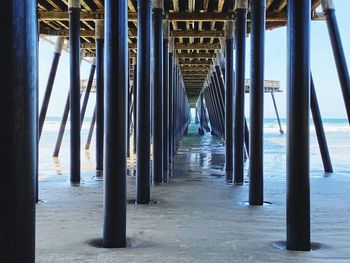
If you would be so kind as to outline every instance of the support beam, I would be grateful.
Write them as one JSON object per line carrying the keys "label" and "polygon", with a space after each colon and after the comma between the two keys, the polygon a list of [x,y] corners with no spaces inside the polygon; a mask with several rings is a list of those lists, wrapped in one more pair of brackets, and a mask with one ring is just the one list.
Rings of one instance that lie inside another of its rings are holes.
{"label": "support beam", "polygon": [[43,129],[44,124],[47,111],[49,104],[50,99],[54,83],[57,70],[63,47],[64,43],[64,38],[62,37],[58,37],[56,41],[54,56],[49,76],[48,82],[46,88],[44,97],[39,117],[39,140],[40,140]]}
{"label": "support beam", "polygon": [[[172,12],[164,14],[172,23],[179,22],[205,22],[223,22],[227,20],[233,19],[234,16],[232,12],[182,12]],[[66,12],[56,11],[48,11],[38,10],[38,19],[41,21],[51,21],[53,20],[58,21],[65,21],[70,20]],[[104,14],[103,10],[100,11],[82,12],[81,17],[81,21],[93,21],[97,19],[104,19]],[[271,22],[286,22],[287,17],[285,12],[273,12],[268,14],[266,21]],[[129,22],[137,22],[137,12],[129,12],[128,17]],[[247,17],[247,21],[251,21],[251,17]],[[178,30],[175,27],[174,30]]]}
{"label": "support beam", "polygon": [[234,100],[235,98],[234,108],[235,106],[234,115],[234,156],[234,183],[239,185],[243,184],[244,178],[244,106],[245,84],[245,70],[246,36],[246,23],[248,3],[246,0],[237,0],[236,3],[235,15],[236,15],[235,25],[236,63],[235,61],[236,71],[235,93]]}
{"label": "support beam", "polygon": [[85,146],[85,150],[89,150],[90,148],[92,137],[93,134],[96,121],[96,105],[93,112],[93,114],[92,119],[90,125],[89,131],[87,139]]}
{"label": "support beam", "polygon": [[150,201],[150,117],[150,77],[151,72],[150,70],[151,66],[150,62],[151,44],[151,23],[152,15],[151,6],[152,0],[138,0],[138,26],[139,24],[138,33],[138,39],[137,46],[138,50],[137,57],[137,149],[136,147],[137,155],[136,186],[136,202],[139,204],[148,204]]}
{"label": "support beam", "polygon": [[96,36],[96,95],[96,170],[103,170],[103,159],[104,137],[104,66],[103,68],[104,62],[104,20],[95,20]]}
{"label": "support beam", "polygon": [[152,170],[152,177],[154,183],[162,183],[163,179],[163,109],[163,41],[163,0],[153,0],[153,4],[152,8],[153,14],[153,50],[154,59],[153,82],[153,98],[152,105],[153,109],[152,136],[153,155]]}
{"label": "support beam", "polygon": [[327,173],[333,173],[333,170],[331,161],[328,148],[327,142],[323,126],[321,115],[319,108],[316,92],[313,79],[311,74],[310,78],[311,84],[310,97],[310,102],[312,115],[315,128],[318,142],[323,164],[324,170]]}
{"label": "support beam", "polygon": [[[163,114],[164,112],[163,121],[163,167],[165,171],[169,171],[169,41],[170,23],[166,19],[163,23],[163,80]],[[168,181],[167,180],[166,176],[163,177],[164,181]]]}
{"label": "support beam", "polygon": [[0,233],[0,243],[1,247],[0,262],[35,262],[35,201],[36,183],[38,132],[37,125],[38,120],[37,107],[38,79],[38,37],[36,12],[37,0],[22,1],[14,0],[2,1],[2,32],[4,38],[1,43],[1,50],[4,54],[1,76],[3,86],[0,101],[0,108],[2,113],[0,118],[2,126],[1,133],[3,137],[0,150],[2,174],[4,179],[1,184],[0,196],[2,203]]}
{"label": "support beam", "polygon": [[134,104],[133,119],[134,128],[133,133],[133,153],[136,154],[137,136],[136,138],[137,130],[137,69],[136,58],[134,58],[132,59],[133,63],[133,73],[134,71],[133,80],[133,100]]}
{"label": "support beam", "polygon": [[250,95],[251,99],[250,106],[251,107],[250,114],[250,142],[249,175],[250,179],[249,186],[249,205],[263,205],[263,118],[264,80],[264,57],[265,35],[265,0],[258,0],[256,1],[252,1],[251,6],[251,67],[250,65],[251,71],[250,78],[251,82]]}
{"label": "support beam", "polygon": [[169,75],[169,126],[169,152],[168,156],[169,162],[169,170],[172,170],[173,143],[173,120],[174,92],[174,38],[169,38],[169,69],[168,67]]}
{"label": "support beam", "polygon": [[310,251],[310,197],[309,174],[309,109],[310,69],[310,1],[288,0],[287,49],[288,72],[287,81],[287,167],[287,249],[291,250]]}
{"label": "support beam", "polygon": [[336,18],[335,9],[334,5],[333,0],[322,0],[321,2],[324,14],[326,18],[327,25],[332,47],[336,66],[341,87],[349,124],[350,124],[350,80],[349,73],[345,56],[341,38]]}
{"label": "support beam", "polygon": [[235,81],[234,77],[235,75],[233,66],[234,64],[234,20],[228,20],[225,25],[226,32],[225,49],[226,62],[225,67],[225,73],[226,77],[225,82],[225,141],[225,162],[226,178],[226,182],[232,183],[233,179],[233,117],[233,111],[234,91]]}
{"label": "support beam", "polygon": [[95,72],[96,68],[96,61],[94,57],[92,60],[92,61],[89,78],[85,92],[84,98],[81,111],[80,123],[80,127],[82,127],[84,120],[86,110],[90,94],[93,82]]}
{"label": "support beam", "polygon": [[285,133],[284,132],[282,128],[279,116],[277,107],[275,99],[274,94],[275,93],[271,92],[272,102],[273,100],[273,105],[275,110],[276,116],[279,126],[279,131],[281,135]]}
{"label": "support beam", "polygon": [[108,248],[125,247],[126,243],[126,209],[127,165],[126,161],[127,157],[126,141],[127,125],[127,103],[128,85],[127,81],[128,67],[127,30],[128,25],[127,16],[127,2],[124,0],[105,0],[105,28],[106,32],[105,45],[106,49],[105,72],[105,119],[105,134],[104,143],[105,147],[104,151],[105,155],[104,170],[104,214],[103,243],[104,247]]}
{"label": "support beam", "polygon": [[69,18],[69,23],[70,35],[69,39],[70,45],[70,127],[70,179],[72,183],[80,183],[80,65],[80,0],[69,0],[68,6]]}

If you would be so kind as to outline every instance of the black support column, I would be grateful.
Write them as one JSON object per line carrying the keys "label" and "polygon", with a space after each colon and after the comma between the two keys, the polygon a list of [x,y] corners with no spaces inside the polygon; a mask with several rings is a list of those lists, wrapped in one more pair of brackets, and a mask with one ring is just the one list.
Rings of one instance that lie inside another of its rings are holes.
{"label": "black support column", "polygon": [[70,53],[70,127],[70,179],[72,183],[80,183],[80,0],[69,0],[68,4],[69,18],[69,31]]}
{"label": "black support column", "polygon": [[133,119],[134,126],[133,129],[133,154],[136,154],[136,143],[137,141],[136,137],[137,131],[136,133],[137,127],[137,87],[137,69],[136,58],[134,58],[132,59],[133,65],[133,100],[134,104]]}
{"label": "black support column", "polygon": [[55,46],[54,56],[50,72],[49,77],[46,88],[45,93],[42,104],[39,117],[39,141],[41,136],[44,124],[47,111],[49,104],[50,99],[54,83],[57,70],[63,47],[64,43],[64,37],[57,37],[56,43]]}
{"label": "black support column", "polygon": [[103,245],[108,248],[117,247],[125,247],[126,243],[126,199],[127,151],[126,146],[127,121],[128,67],[128,43],[127,45],[128,32],[127,1],[123,0],[105,0],[105,48],[106,52],[105,65],[105,113],[105,134],[104,143],[105,147],[104,178],[104,216]]}
{"label": "black support column", "polygon": [[339,78],[340,83],[349,123],[350,125],[350,80],[349,73],[345,56],[344,52],[337,22],[333,0],[322,0],[321,2],[323,11],[326,19],[327,25],[332,47]]}
{"label": "black support column", "polygon": [[[88,102],[90,95],[93,82],[94,76],[96,69],[96,61],[94,57],[91,62],[91,66],[90,73],[88,81],[86,88],[82,106],[81,110],[80,119],[81,124],[80,127],[82,127],[84,120],[85,115]],[[82,93],[81,94],[82,96]]]}
{"label": "black support column", "polygon": [[153,109],[152,136],[153,154],[152,171],[153,171],[152,176],[154,183],[161,183],[163,180],[163,111],[163,44],[163,7],[164,5],[162,0],[153,0],[152,4],[153,6],[153,52],[154,57],[153,84],[153,98],[152,105]]}
{"label": "black support column", "polygon": [[236,69],[235,71],[236,75],[235,90],[235,99],[234,108],[235,106],[234,115],[235,113],[234,122],[234,184],[243,184],[244,174],[244,106],[245,84],[245,63],[246,41],[246,27],[247,9],[248,1],[244,0],[237,0],[235,8],[235,14],[236,18],[235,25],[236,61],[235,65]]}
{"label": "black support column", "polygon": [[169,99],[169,139],[168,137],[169,143],[169,158],[168,156],[169,162],[169,170],[172,170],[172,166],[173,162],[172,163],[173,149],[173,108],[174,102],[173,104],[174,98],[174,91],[173,93],[174,87],[174,39],[170,37],[169,42],[169,93],[168,91]]}
{"label": "black support column", "polygon": [[287,7],[288,11],[287,30],[287,115],[287,249],[306,251],[310,250],[310,197],[309,174],[309,109],[310,69],[310,1],[289,0]]}
{"label": "black support column", "polygon": [[0,160],[3,178],[1,185],[0,197],[2,202],[0,233],[0,243],[1,249],[0,262],[35,262],[35,206],[38,132],[37,126],[38,120],[37,112],[38,70],[38,38],[36,9],[38,2],[34,0],[20,1],[9,0],[2,2],[2,17],[3,39],[0,45],[1,50],[5,55],[3,59],[4,66],[1,71],[1,76],[3,88],[0,98],[0,109],[2,113],[0,119],[2,126],[2,141],[0,149]]}
{"label": "black support column", "polygon": [[[168,20],[163,22],[164,41],[163,46],[163,84],[163,122],[163,163],[164,163],[163,167],[165,171],[169,171],[169,113],[169,41],[170,25]],[[168,180],[164,175],[164,181]]]}
{"label": "black support column", "polygon": [[103,152],[104,130],[104,70],[103,66],[104,62],[104,20],[95,20],[96,44],[96,170],[103,170]]}
{"label": "black support column", "polygon": [[137,149],[136,147],[137,157],[136,184],[136,202],[139,204],[148,204],[150,200],[150,121],[151,117],[150,112],[150,84],[151,70],[150,72],[151,65],[150,61],[151,45],[151,23],[152,15],[151,8],[152,0],[138,0],[138,40],[137,45],[138,49],[137,56]]}
{"label": "black support column", "polygon": [[250,142],[249,175],[250,179],[249,188],[249,205],[263,205],[263,110],[264,88],[264,60],[265,26],[265,15],[266,11],[265,8],[266,0],[257,0],[252,2],[251,7],[251,57],[250,92],[251,99],[250,104]]}
{"label": "black support column", "polygon": [[234,90],[234,86],[235,84],[233,63],[234,57],[233,55],[234,51],[234,23],[231,19],[230,21],[226,21],[226,29],[225,52],[226,62],[225,69],[225,73],[226,77],[225,82],[226,87],[225,88],[225,157],[226,181],[231,184],[233,180],[233,125],[233,112]]}
{"label": "black support column", "polygon": [[333,173],[333,170],[331,161],[328,148],[327,142],[324,130],[320,111],[319,107],[315,88],[312,76],[311,74],[310,79],[311,77],[310,82],[311,83],[310,88],[310,103],[312,115],[316,133],[320,151],[323,163],[325,173]]}

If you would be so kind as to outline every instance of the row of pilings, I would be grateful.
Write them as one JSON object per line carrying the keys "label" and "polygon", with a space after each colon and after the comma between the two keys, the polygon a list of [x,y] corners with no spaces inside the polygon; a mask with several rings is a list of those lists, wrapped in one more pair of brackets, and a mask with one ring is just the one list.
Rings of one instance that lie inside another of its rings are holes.
{"label": "row of pilings", "polygon": [[[19,1],[11,0],[3,2],[4,18],[4,39],[1,43],[6,67],[2,70],[3,92],[1,99],[3,132],[4,138],[1,150],[2,173],[6,175],[0,196],[4,207],[1,219],[1,262],[35,262],[35,207],[37,184],[37,157],[39,133],[37,100],[38,86],[38,32],[36,12],[37,0]],[[126,175],[128,100],[127,2],[123,0],[105,0],[104,66],[104,145],[104,225],[103,238],[105,247],[125,247],[126,225]],[[295,250],[310,250],[309,138],[310,76],[310,1],[288,0],[288,62],[287,173],[287,248]],[[137,134],[137,190],[136,201],[141,204],[149,202],[150,175],[151,105],[150,101],[151,83],[151,48],[152,0],[138,1],[138,21],[137,88],[136,118]],[[251,74],[254,108],[250,113],[257,112],[256,116],[250,117],[252,123],[249,142],[250,164],[250,204],[259,205],[263,203],[262,134],[262,93],[265,17],[265,0],[252,1],[252,24],[251,33],[252,45]],[[77,184],[80,180],[80,132],[81,122],[80,99],[80,48],[79,25],[80,4],[78,0],[69,0],[70,26],[70,48],[71,84],[68,102],[71,113],[71,181]],[[223,115],[223,93],[216,75],[212,72],[203,91],[211,125],[216,127],[215,133],[233,141],[234,128],[227,129],[233,122],[224,124],[229,117],[233,120],[232,96],[233,90],[227,96],[227,89],[235,87],[234,81],[229,83],[229,76],[233,77],[233,45],[226,53],[226,90],[225,119]],[[176,144],[185,131],[189,120],[189,107],[179,67],[176,63],[176,53],[169,56],[169,140],[169,155],[173,156]],[[346,107],[349,108],[350,81],[338,30],[332,0],[322,2],[332,42]],[[163,69],[162,62],[164,52],[159,51],[163,42],[162,33],[155,33],[154,68]],[[154,26],[161,27],[162,22],[159,13],[162,8],[162,1],[154,1]],[[164,116],[155,115],[154,125],[159,129],[164,126]],[[164,102],[159,94],[160,80],[156,79],[154,84],[157,101]],[[157,140],[153,140],[153,147],[158,149],[156,158],[165,159]],[[152,102],[153,110],[163,110],[163,106]],[[243,10],[234,23],[243,22]],[[208,90],[209,85],[217,89]],[[240,139],[240,150],[244,142]],[[245,72],[236,68],[235,72]],[[247,6],[238,6],[240,10]]]}
{"label": "row of pilings", "polygon": [[[198,134],[203,134],[210,124],[212,134],[222,139],[225,144],[225,160],[226,182],[241,186],[244,182],[244,162],[249,158],[249,205],[264,205],[263,182],[263,134],[264,78],[265,12],[265,1],[252,1],[251,6],[250,43],[250,132],[244,113],[245,73],[245,45],[247,22],[247,1],[236,1],[234,19],[225,22],[225,49],[217,51],[217,55],[212,68],[209,72],[198,99],[196,109],[200,126]],[[310,5],[309,1],[288,1],[288,17],[287,30],[288,34],[287,95],[287,180],[287,249],[296,250],[310,250],[310,212],[309,161],[309,109],[311,111],[324,168],[325,173],[332,173],[333,169],[323,126],[315,89],[310,69]],[[326,19],[346,108],[350,105],[348,94],[350,87],[349,75],[335,15],[335,11],[333,1],[321,1]],[[271,92],[272,101],[276,112],[281,134],[285,133],[282,129],[273,92]],[[225,59],[222,64],[223,52]]]}
{"label": "row of pilings", "polygon": [[[103,243],[105,247],[124,247],[126,242],[126,199],[127,153],[130,117],[129,104],[129,83],[127,5],[126,1],[105,0],[105,21],[96,21],[96,58],[92,64],[89,80],[81,109],[80,104],[81,95],[80,84],[80,65],[83,55],[80,49],[80,0],[69,0],[70,90],[65,108],[56,149],[54,155],[58,155],[69,113],[71,125],[70,147],[71,155],[70,177],[73,184],[80,184],[80,131],[91,89],[93,77],[96,72],[96,107],[94,117],[96,124],[96,169],[103,170],[104,182],[104,210]],[[1,195],[6,203],[1,223],[5,226],[1,232],[1,262],[35,262],[35,204],[38,194],[37,158],[39,135],[39,130],[41,136],[64,40],[59,38],[56,45],[52,67],[39,119],[37,106],[38,80],[38,36],[36,10],[38,1],[7,1],[3,8],[10,11],[6,14],[5,33],[9,40],[1,46],[8,55],[8,68],[2,73],[7,87],[2,104],[3,110],[9,112],[2,120],[6,127],[4,131],[7,143],[2,149],[3,161],[6,165],[4,172],[9,176]],[[134,105],[132,113],[135,119],[137,163],[137,187],[136,200],[138,204],[148,204],[150,200],[150,180],[159,183],[167,181],[167,174],[171,167],[177,144],[185,132],[190,121],[190,108],[181,73],[171,40],[169,46],[169,35],[163,35],[163,4],[159,1],[154,1],[152,11],[152,1],[138,1],[139,8],[138,21],[140,26],[138,31],[139,37],[137,60],[133,65],[133,92]],[[150,155],[151,139],[153,150],[153,174],[150,169]],[[155,70],[151,72],[151,61],[153,61]]]}

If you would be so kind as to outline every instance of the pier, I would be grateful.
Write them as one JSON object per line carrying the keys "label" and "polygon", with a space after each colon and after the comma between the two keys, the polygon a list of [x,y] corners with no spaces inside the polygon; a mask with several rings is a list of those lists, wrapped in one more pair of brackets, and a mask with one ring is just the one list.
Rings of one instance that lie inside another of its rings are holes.
{"label": "pier", "polygon": [[[350,259],[348,249],[350,226],[347,219],[350,215],[348,171],[330,176],[334,171],[311,70],[310,55],[310,25],[315,21],[326,23],[347,116],[350,124],[350,80],[333,0],[62,0],[10,0],[3,3],[5,33],[1,48],[6,54],[2,77],[5,87],[0,101],[5,143],[1,146],[4,182],[0,196],[4,207],[1,218],[1,245],[0,262],[280,262],[345,262]],[[50,103],[62,52],[69,53],[69,91],[65,98],[56,143],[49,158],[54,157],[58,166],[63,137],[69,120],[69,173],[51,176],[40,173],[39,148]],[[265,79],[265,32],[282,27],[287,28],[287,86],[282,88],[279,80]],[[52,64],[42,104],[38,108],[38,40],[52,43]],[[264,142],[264,106],[267,102],[273,107],[278,127],[275,134],[286,137],[286,150],[272,151]],[[315,153],[310,147],[310,121],[312,117],[317,139],[317,153],[324,167],[316,170],[310,168],[310,156]],[[93,95],[96,99],[87,142],[82,142],[81,133],[89,100]],[[286,91],[287,101],[286,128],[282,125],[275,97]],[[93,171],[82,171],[82,151],[95,152],[95,162]],[[81,65],[82,61],[90,63],[89,79],[81,79]],[[250,95],[250,116],[245,111],[245,93]],[[246,63],[247,35],[250,39],[250,61]],[[271,94],[271,101],[264,101],[264,94]],[[286,175],[277,178],[274,173]],[[249,76],[245,73],[249,65]]]}

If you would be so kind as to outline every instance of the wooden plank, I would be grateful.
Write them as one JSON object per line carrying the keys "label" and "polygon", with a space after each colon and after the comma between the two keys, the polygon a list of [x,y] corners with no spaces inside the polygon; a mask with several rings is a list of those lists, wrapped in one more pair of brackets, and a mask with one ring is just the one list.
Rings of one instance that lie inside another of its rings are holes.
{"label": "wooden plank", "polygon": [[179,59],[192,58],[214,58],[215,56],[214,54],[206,53],[182,53],[177,55]]}
{"label": "wooden plank", "polygon": [[200,49],[198,50],[214,50],[219,49],[221,48],[220,44],[175,44],[175,49],[189,50],[193,49],[194,50]]}
{"label": "wooden plank", "polygon": [[203,0],[203,9],[206,13],[207,12],[209,3],[209,0]]}
{"label": "wooden plank", "polygon": [[279,5],[277,9],[277,12],[281,12],[285,7],[287,4],[287,0],[282,0],[282,1]]}
{"label": "wooden plank", "polygon": [[50,0],[45,0],[52,6],[53,6],[54,9],[61,11],[62,10],[54,1]]}
{"label": "wooden plank", "polygon": [[[221,49],[220,44],[184,44],[176,43],[175,45],[175,49],[180,50],[178,49],[187,50],[198,50],[196,49],[203,50],[210,50]],[[95,49],[95,43],[82,43],[81,46],[81,48],[91,49]],[[129,43],[128,47],[130,48],[128,49],[137,49],[137,44],[135,43]]]}
{"label": "wooden plank", "polygon": [[101,0],[93,0],[93,2],[97,5],[99,9],[104,10],[104,7],[100,1]]}
{"label": "wooden plank", "polygon": [[135,7],[132,1],[133,0],[128,0],[128,6],[131,12],[137,12]]}
{"label": "wooden plank", "polygon": [[218,1],[217,12],[221,13],[222,12],[225,0],[220,0]]}
{"label": "wooden plank", "polygon": [[207,30],[201,31],[191,30],[187,31],[178,30],[174,31],[171,31],[170,34],[171,37],[192,37],[196,38],[211,37],[219,38],[220,37],[224,37],[224,31],[215,31],[217,30],[211,31]]}
{"label": "wooden plank", "polygon": [[88,11],[92,11],[91,7],[84,1],[86,0],[80,0],[81,5]]}
{"label": "wooden plank", "polygon": [[266,3],[266,12],[268,10],[271,5],[273,1],[274,0],[267,0]]}
{"label": "wooden plank", "polygon": [[[182,22],[191,21],[211,21],[222,22],[233,18],[233,12],[223,13],[205,13],[195,12],[191,13],[187,12],[178,12],[176,13],[170,13],[166,14],[170,21],[184,21]],[[54,11],[49,11],[40,10],[38,13],[38,19],[43,21],[44,20],[63,20],[68,21],[69,17],[68,12]],[[87,20],[104,19],[104,11],[93,11],[91,12],[81,12],[81,20]],[[275,21],[286,22],[287,16],[285,12],[269,12],[267,16],[266,21]],[[137,12],[128,12],[128,21],[137,21]],[[250,21],[250,16],[248,16],[248,21]]]}
{"label": "wooden plank", "polygon": [[212,65],[212,61],[200,61],[196,60],[198,61],[190,60],[179,60],[179,64],[182,65]]}

